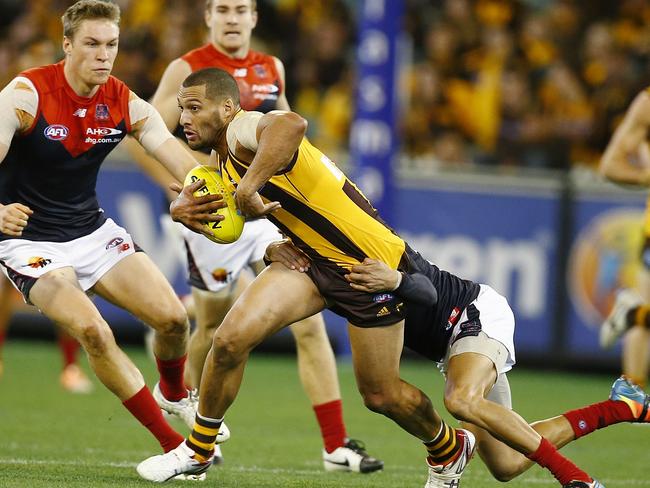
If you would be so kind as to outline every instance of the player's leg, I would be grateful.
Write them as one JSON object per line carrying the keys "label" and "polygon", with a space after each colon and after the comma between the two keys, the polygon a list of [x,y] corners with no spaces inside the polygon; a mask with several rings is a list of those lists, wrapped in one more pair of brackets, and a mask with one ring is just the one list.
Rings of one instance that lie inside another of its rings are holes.
{"label": "player's leg", "polygon": [[450,413],[458,419],[486,430],[497,439],[549,470],[563,486],[573,481],[593,482],[587,474],[561,455],[550,441],[544,438],[513,410],[487,398],[499,376],[510,369],[515,359],[513,339],[514,333],[514,316],[505,298],[486,285],[482,285],[478,297],[464,311],[452,332],[452,337],[445,361],[446,376],[445,395],[445,405]]}
{"label": "player's leg", "polygon": [[368,455],[363,442],[355,439],[349,439],[343,417],[343,411],[334,353],[329,340],[322,314],[316,314],[290,326],[296,343],[299,373],[302,385],[311,403],[320,429],[323,442],[323,461],[325,469],[329,471],[349,471],[365,473],[373,472],[383,468],[383,462]]}
{"label": "player's leg", "polygon": [[[198,388],[206,357],[211,346],[214,333],[233,304],[236,298],[250,281],[242,272],[248,266],[252,255],[258,247],[257,242],[261,230],[267,228],[258,221],[245,223],[242,235],[236,242],[229,244],[216,244],[203,236],[183,228],[189,272],[189,282],[192,287],[192,292],[195,308],[195,327],[190,337],[188,356],[188,371],[189,383],[193,388]],[[274,240],[277,240],[277,230],[273,230]],[[273,225],[267,222],[271,229],[275,229]]]}
{"label": "player's leg", "polygon": [[383,414],[394,421],[405,430],[423,442],[427,451],[430,471],[427,487],[457,486],[457,480],[460,476],[473,451],[474,442],[472,434],[466,431],[458,430],[446,425],[434,408],[430,399],[419,389],[402,380],[399,375],[399,364],[403,343],[403,322],[388,326],[365,328],[349,325],[348,329],[352,351],[355,374],[359,390],[367,407],[372,411]]}
{"label": "player's leg", "polygon": [[287,325],[317,313],[324,308],[325,303],[311,279],[305,274],[290,270],[279,264],[274,263],[263,271],[248,287],[234,305],[214,335],[213,344],[205,363],[200,388],[201,393],[195,426],[189,438],[173,453],[163,456],[154,456],[140,463],[137,470],[143,478],[154,481],[168,479],[174,472],[198,472],[207,469],[211,460],[213,450],[225,413],[236,397],[240,387],[246,362],[251,350],[264,339]]}
{"label": "player's leg", "polygon": [[103,384],[119,398],[127,409],[157,438],[163,450],[168,451],[177,446],[182,439],[164,420],[158,407],[146,386],[141,373],[117,345],[111,330],[91,301],[80,287],[74,270],[70,267],[64,267],[49,272],[40,277],[30,289],[29,300],[47,316],[80,342],[87,354],[91,368]]}
{"label": "player's leg", "polygon": [[196,406],[184,384],[183,377],[189,333],[189,324],[185,310],[170,284],[146,254],[137,252],[124,257],[99,279],[92,290],[110,302],[128,311],[155,330],[154,343],[154,353],[161,381],[154,387],[154,395],[161,408],[180,417],[188,426],[192,425]]}
{"label": "player's leg", "polygon": [[[593,481],[587,474],[558,453],[553,439],[546,439],[515,412],[503,405],[489,400],[487,396],[497,379],[495,364],[492,358],[481,353],[469,352],[462,352],[449,358],[445,391],[445,406],[455,418],[474,425],[488,432],[495,438],[526,457],[549,469],[563,486],[574,480],[588,482]],[[504,481],[511,478],[519,465],[520,469],[527,463],[521,458],[512,454],[504,458],[497,457],[503,450],[494,449],[494,445],[485,446],[480,443],[487,437],[478,432],[479,451],[486,464],[497,479]],[[560,419],[557,423],[564,428],[564,444],[572,439],[572,431],[566,429],[568,422]],[[475,340],[486,340],[494,343],[498,342],[482,334]],[[485,346],[480,347],[470,346],[466,349],[487,350]],[[556,427],[552,421],[546,428]],[[456,343],[462,347],[462,340]],[[495,347],[503,346],[497,343]]]}
{"label": "player's leg", "polygon": [[0,286],[0,377],[2,377],[4,369],[3,354],[4,344],[10,320],[13,313],[14,305],[14,299],[16,292],[15,288],[11,284],[6,278],[0,278],[1,281]]}
{"label": "player's leg", "polygon": [[57,335],[57,343],[62,355],[63,363],[63,367],[60,376],[60,383],[64,389],[72,393],[86,394],[91,392],[93,388],[93,384],[78,364],[78,354],[81,346],[78,341],[59,326],[55,326]]}
{"label": "player's leg", "polygon": [[188,368],[186,372],[187,384],[194,388],[199,387],[202,372],[206,358],[212,344],[213,335],[234,303],[235,298],[231,286],[227,286],[219,291],[215,292],[192,287],[192,296],[194,300],[195,314],[195,327],[190,336],[188,352]]}
{"label": "player's leg", "polygon": [[636,384],[643,388],[647,385],[648,377],[650,366],[650,269],[646,266],[650,266],[644,262],[642,270],[639,273],[639,282],[638,286],[641,297],[645,300],[644,304],[629,312],[631,321],[634,325],[628,329],[624,340],[622,358],[623,374]]}

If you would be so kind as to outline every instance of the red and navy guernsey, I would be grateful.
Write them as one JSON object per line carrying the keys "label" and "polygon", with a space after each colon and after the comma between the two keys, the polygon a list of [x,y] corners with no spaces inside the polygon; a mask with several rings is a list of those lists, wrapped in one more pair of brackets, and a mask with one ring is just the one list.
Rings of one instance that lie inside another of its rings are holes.
{"label": "red and navy guernsey", "polygon": [[[87,98],[78,96],[65,80],[62,62],[28,70],[18,75],[28,78],[35,85],[39,99],[38,109],[33,123],[27,132],[15,135],[6,158],[0,165],[0,203],[7,204],[17,202],[29,206],[34,212],[30,218],[21,238],[36,241],[65,242],[90,234],[107,220],[97,201],[96,184],[99,168],[106,157],[131,130],[128,105],[130,90],[124,83],[111,76],[106,84],[100,86],[94,96]],[[13,238],[0,234],[0,240]]]}

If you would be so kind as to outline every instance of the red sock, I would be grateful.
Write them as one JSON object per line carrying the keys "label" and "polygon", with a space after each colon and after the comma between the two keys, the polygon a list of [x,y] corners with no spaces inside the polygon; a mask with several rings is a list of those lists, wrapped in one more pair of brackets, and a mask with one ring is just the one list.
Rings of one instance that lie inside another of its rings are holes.
{"label": "red sock", "polygon": [[79,342],[75,339],[69,336],[59,336],[58,340],[58,344],[60,348],[63,355],[63,368],[76,363],[77,355],[80,346]]}
{"label": "red sock", "polygon": [[187,355],[183,355],[179,359],[163,360],[156,358],[157,367],[160,374],[160,389],[164,397],[170,401],[178,401],[187,396],[187,390],[183,382],[184,366]]}
{"label": "red sock", "polygon": [[329,453],[344,445],[347,436],[345,426],[343,421],[342,404],[341,398],[333,401],[318,405],[313,406],[321,432],[325,450]]}
{"label": "red sock", "polygon": [[629,406],[625,403],[621,401],[606,400],[583,408],[577,409],[564,413],[563,416],[569,421],[577,439],[598,429],[614,424],[622,422],[630,422],[635,420]]}
{"label": "red sock", "polygon": [[4,344],[6,336],[6,332],[3,330],[1,331],[0,332],[0,348],[2,348]]}
{"label": "red sock", "polygon": [[133,396],[122,403],[139,422],[147,428],[156,438],[165,452],[169,452],[183,442],[184,438],[170,427],[163,417],[160,408],[155,401],[151,393],[146,386]]}
{"label": "red sock", "polygon": [[561,455],[553,445],[547,439],[542,438],[540,445],[535,452],[528,454],[527,457],[538,464],[542,467],[549,469],[556,479],[563,485],[567,484],[572,481],[582,481],[589,482],[593,481],[588,474],[581,470],[569,460]]}

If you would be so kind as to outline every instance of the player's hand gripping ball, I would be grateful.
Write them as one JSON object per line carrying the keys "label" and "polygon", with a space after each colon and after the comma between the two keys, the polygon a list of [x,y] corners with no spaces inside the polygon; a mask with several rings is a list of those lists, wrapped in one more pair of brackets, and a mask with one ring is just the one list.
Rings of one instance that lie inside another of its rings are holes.
{"label": "player's hand gripping ball", "polygon": [[215,167],[203,166],[196,166],[187,175],[184,182],[185,187],[200,179],[204,179],[206,184],[193,193],[196,197],[208,195],[221,194],[227,206],[214,212],[224,216],[224,220],[213,222],[205,222],[203,225],[207,237],[214,242],[224,244],[235,242],[241,235],[245,220],[243,216],[238,213],[233,195],[228,191]]}

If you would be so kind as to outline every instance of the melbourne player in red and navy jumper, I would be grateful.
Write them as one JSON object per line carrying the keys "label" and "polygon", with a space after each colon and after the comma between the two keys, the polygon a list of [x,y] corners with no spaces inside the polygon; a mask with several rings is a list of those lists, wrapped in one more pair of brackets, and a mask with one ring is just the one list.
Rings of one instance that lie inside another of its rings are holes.
{"label": "melbourne player in red and navy jumper", "polygon": [[240,105],[244,110],[261,112],[265,113],[278,108],[278,98],[284,91],[284,83],[280,74],[274,57],[254,50],[249,50],[247,55],[243,58],[233,58],[216,49],[211,42],[190,52],[180,57],[190,65],[192,72],[205,68],[216,67],[227,71],[236,79],[240,92]]}
{"label": "melbourne player in red and navy jumper", "polygon": [[[29,302],[81,343],[98,378],[123,404],[132,415],[155,436],[165,452],[174,449],[183,439],[162,417],[160,408],[176,414],[192,426],[196,406],[183,381],[189,326],[186,313],[175,293],[160,271],[144,253],[136,253],[131,236],[102,212],[95,191],[98,170],[106,157],[128,134],[132,136],[180,182],[196,163],[191,155],[168,131],[159,113],[110,74],[118,50],[120,10],[116,4],[100,0],[80,0],[67,9],[62,18],[64,60],[59,63],[28,70],[20,74],[0,91],[0,253],[1,268]],[[156,330],[154,347],[160,379],[152,395],[138,369],[117,345],[110,328],[85,292],[97,294],[126,310]]]}
{"label": "melbourne player in red and navy jumper", "polygon": [[[40,104],[32,125],[25,133],[16,136],[0,169],[0,203],[22,202],[34,211],[21,235],[23,239],[58,242],[69,241],[91,233],[100,227],[107,220],[97,201],[95,188],[99,169],[105,158],[131,130],[129,111],[130,90],[125,84],[113,77],[91,98],[79,97],[65,81],[62,63],[31,69],[19,75],[31,81],[38,92]],[[0,235],[0,239],[9,239],[7,235]]]}

